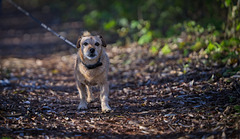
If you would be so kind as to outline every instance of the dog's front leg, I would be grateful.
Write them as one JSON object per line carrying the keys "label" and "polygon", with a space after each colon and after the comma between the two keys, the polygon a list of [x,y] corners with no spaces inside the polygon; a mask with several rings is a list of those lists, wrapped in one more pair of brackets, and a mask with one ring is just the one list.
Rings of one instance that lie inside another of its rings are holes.
{"label": "dog's front leg", "polygon": [[101,106],[103,112],[107,112],[111,111],[111,108],[108,103],[109,99],[108,100],[109,90],[109,86],[108,82],[100,86],[101,90],[100,94]]}
{"label": "dog's front leg", "polygon": [[79,92],[80,98],[80,102],[78,108],[78,110],[85,109],[87,109],[86,92],[86,86],[84,84],[77,82],[77,88]]}
{"label": "dog's front leg", "polygon": [[87,85],[86,84],[87,94],[87,102],[89,103],[93,101],[94,99],[92,92],[92,87]]}

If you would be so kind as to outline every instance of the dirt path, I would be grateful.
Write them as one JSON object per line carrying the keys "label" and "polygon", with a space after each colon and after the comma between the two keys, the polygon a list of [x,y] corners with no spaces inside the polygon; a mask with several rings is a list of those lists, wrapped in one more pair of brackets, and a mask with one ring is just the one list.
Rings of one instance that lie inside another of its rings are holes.
{"label": "dirt path", "polygon": [[[240,105],[240,85],[239,77],[231,76],[227,75],[229,69],[225,67],[203,64],[205,59],[200,59],[196,56],[190,56],[186,59],[177,51],[168,56],[149,54],[149,47],[141,47],[134,44],[123,47],[109,45],[107,49],[111,64],[109,76],[110,86],[110,104],[114,111],[110,113],[101,113],[99,99],[98,88],[94,89],[95,102],[89,104],[89,109],[85,111],[76,111],[79,101],[79,97],[75,85],[73,74],[73,68],[75,56],[74,52],[52,35],[34,26],[28,30],[16,29],[11,29],[6,23],[0,43],[1,60],[0,93],[0,137],[29,137],[33,138],[38,137],[70,137],[123,138],[176,138],[180,137],[191,138],[240,138]],[[77,37],[76,29],[80,28],[81,25],[74,23],[66,23],[61,26],[56,26],[56,29],[63,30],[71,25],[76,27],[65,31],[66,36],[72,33]],[[183,63],[189,63],[189,66],[184,68]],[[1,22],[1,27],[5,23]],[[62,45],[62,49],[58,48]]]}
{"label": "dirt path", "polygon": [[[85,111],[76,111],[79,100],[73,76],[74,55],[64,55],[58,54],[52,55],[43,59],[35,59],[31,58],[23,59],[9,58],[2,61],[6,78],[6,84],[2,84],[0,97],[1,107],[1,113],[0,117],[1,127],[1,136],[19,136],[42,137],[46,136],[53,137],[73,136],[96,137],[121,137],[125,136],[130,137],[182,137],[199,138],[212,136],[217,137],[239,137],[239,111],[233,108],[239,103],[239,81],[234,78],[223,78],[211,80],[211,76],[223,69],[215,69],[203,71],[199,71],[199,69],[192,69],[185,75],[178,75],[180,66],[176,64],[176,59],[156,58],[154,66],[149,65],[152,58],[147,56],[145,48],[137,47],[135,49],[114,47],[109,49],[109,53],[111,61],[110,76],[110,104],[113,108],[114,112],[105,114],[101,113],[99,99],[98,90],[96,87],[94,95],[96,99],[93,103],[89,104],[89,109]],[[142,59],[138,59],[139,55],[146,56]]]}

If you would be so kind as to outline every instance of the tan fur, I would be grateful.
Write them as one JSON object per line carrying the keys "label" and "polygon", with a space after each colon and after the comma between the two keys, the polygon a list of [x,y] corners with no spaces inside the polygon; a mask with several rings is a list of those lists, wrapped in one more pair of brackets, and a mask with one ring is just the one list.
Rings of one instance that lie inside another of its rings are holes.
{"label": "tan fur", "polygon": [[[101,107],[103,112],[107,112],[111,110],[111,109],[108,104],[109,84],[107,79],[108,77],[109,60],[107,55],[105,51],[106,44],[102,37],[100,36],[94,36],[86,35],[79,38],[77,42],[77,47],[78,49],[77,56],[75,64],[75,76],[77,88],[79,92],[80,96],[80,103],[78,107],[78,109],[87,109],[87,102],[91,102],[93,100],[92,89],[91,91],[91,86],[96,85],[100,86],[100,93]],[[90,65],[97,63],[97,62],[100,57],[100,62],[102,62],[102,65],[96,68],[92,69],[88,69],[83,63]],[[90,49],[90,48],[94,48],[96,52],[96,57],[92,58],[94,59],[89,59],[88,55],[87,55]],[[94,44],[97,42],[101,43],[98,47]],[[87,42],[88,46],[83,44]]]}

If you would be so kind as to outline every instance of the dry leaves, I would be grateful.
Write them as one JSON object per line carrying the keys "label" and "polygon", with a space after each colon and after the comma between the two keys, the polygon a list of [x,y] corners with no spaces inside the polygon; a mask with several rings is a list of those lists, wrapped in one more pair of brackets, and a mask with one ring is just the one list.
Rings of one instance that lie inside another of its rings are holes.
{"label": "dry leaves", "polygon": [[[239,105],[239,84],[239,79],[234,76],[227,82],[222,78],[212,81],[211,76],[220,69],[207,70],[203,67],[199,73],[199,69],[190,69],[191,73],[179,76],[178,72],[181,66],[177,64],[175,60],[162,57],[155,57],[153,65],[147,65],[152,58],[147,52],[146,48],[137,46],[131,52],[129,48],[117,47],[112,47],[120,51],[108,49],[110,59],[123,61],[113,61],[111,65],[109,78],[110,82],[110,105],[114,108],[114,112],[106,114],[101,113],[100,108],[98,89],[96,87],[94,95],[96,99],[93,103],[89,104],[89,109],[85,111],[77,111],[76,109],[79,102],[78,94],[75,86],[73,74],[74,55],[54,55],[41,59],[9,59],[7,58],[2,61],[3,67],[10,70],[10,76],[1,80],[0,116],[1,130],[0,132],[2,136],[39,137],[45,136],[52,137],[75,136],[98,137],[121,137],[126,136],[130,138],[141,137],[189,137],[193,138],[222,137],[230,137],[237,138],[239,135],[239,113],[234,106]],[[130,58],[131,62],[123,63]],[[19,63],[13,66],[9,63]]]}

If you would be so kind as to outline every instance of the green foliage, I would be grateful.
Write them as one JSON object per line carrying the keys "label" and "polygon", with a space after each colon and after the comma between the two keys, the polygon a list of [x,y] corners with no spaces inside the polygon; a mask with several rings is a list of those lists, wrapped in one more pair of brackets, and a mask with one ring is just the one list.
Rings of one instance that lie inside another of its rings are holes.
{"label": "green foliage", "polygon": [[[190,51],[202,53],[204,55],[208,55],[210,61],[218,62],[220,63],[232,65],[240,61],[239,55],[240,51],[240,39],[236,37],[232,37],[228,39],[221,39],[219,38],[223,38],[224,33],[221,33],[221,31],[216,30],[216,27],[210,24],[206,27],[205,28],[193,21],[190,21],[186,22],[182,23],[184,24],[179,23],[175,26],[177,30],[182,29],[182,32],[185,32],[186,36],[185,37],[185,41],[178,43],[178,47],[183,50],[183,54],[184,56],[188,56],[188,54],[192,52]],[[205,50],[203,51],[198,51],[200,50]],[[188,50],[190,49],[191,51]]]}
{"label": "green foliage", "polygon": [[237,113],[240,113],[240,105],[235,105],[234,108],[235,111],[237,111]]}
{"label": "green foliage", "polygon": [[109,31],[110,30],[114,29],[116,25],[116,21],[115,20],[111,20],[108,22],[104,23],[104,25],[103,25],[105,30]]}
{"label": "green foliage", "polygon": [[240,25],[240,1],[238,0],[225,0],[224,3],[226,8],[227,6],[228,10],[227,20],[224,24],[225,28],[225,37],[232,38],[230,37],[234,37],[240,39],[240,31],[239,33]]}
{"label": "green foliage", "polygon": [[142,45],[146,43],[149,43],[152,39],[152,33],[153,32],[149,31],[148,32],[140,37],[138,41],[138,44]]}
{"label": "green foliage", "polygon": [[184,26],[187,33],[199,33],[200,34],[204,32],[204,28],[198,24],[197,25],[195,21],[190,21],[188,22],[184,22]]}
{"label": "green foliage", "polygon": [[186,74],[189,68],[189,64],[185,64],[183,68],[183,74]]}
{"label": "green foliage", "polygon": [[[34,0],[30,3],[24,1],[18,2],[30,7],[37,5],[41,8],[47,4],[49,6],[50,10],[57,14],[62,16],[62,20],[65,21],[73,20],[83,22],[87,30],[101,31],[105,31],[109,36],[117,34],[125,40],[136,41],[143,45],[150,42],[152,40],[161,37],[168,37],[180,35],[183,30],[192,35],[201,35],[210,24],[217,29],[222,29],[223,24],[226,20],[226,16],[228,11],[227,8],[220,7],[223,5],[226,7],[231,7],[236,4],[233,0],[203,1],[174,0],[164,1],[151,0],[149,1],[142,0],[122,1],[112,1],[108,0],[94,1],[89,1],[85,0],[77,1],[71,0],[67,1],[51,0],[53,1],[41,0]],[[234,29],[239,30],[240,26],[238,21]],[[238,15],[236,11],[234,15]]]}
{"label": "green foliage", "polygon": [[225,6],[228,7],[230,6],[231,2],[231,0],[225,0]]}
{"label": "green foliage", "polygon": [[87,27],[92,27],[97,26],[98,22],[97,20],[101,17],[99,17],[100,15],[100,13],[96,10],[93,11],[83,17],[84,22]]}
{"label": "green foliage", "polygon": [[159,47],[158,47],[154,45],[152,45],[150,49],[150,52],[153,54],[157,54],[159,50]]}
{"label": "green foliage", "polygon": [[126,18],[122,18],[118,21],[118,25],[116,25],[120,28],[117,31],[119,36],[122,37],[129,37],[133,40],[131,41],[136,41],[139,43],[137,44],[143,45],[150,42],[153,38],[153,34],[151,30],[150,31],[150,26],[151,26],[149,21],[140,20],[138,21],[134,20],[129,23],[127,19]]}
{"label": "green foliage", "polygon": [[194,51],[199,51],[202,47],[203,46],[201,42],[199,41],[198,41],[190,48]]}
{"label": "green foliage", "polygon": [[81,4],[77,7],[77,11],[80,12],[84,12],[86,9],[87,8],[85,4]]}
{"label": "green foliage", "polygon": [[188,49],[184,49],[184,53],[182,54],[186,57],[187,55],[188,57],[189,51]]}
{"label": "green foliage", "polygon": [[10,137],[1,137],[1,139],[13,139]]}
{"label": "green foliage", "polygon": [[175,24],[169,28],[166,34],[168,38],[169,37],[179,35],[180,35],[180,34],[183,30],[183,25],[180,23],[176,23],[178,24]]}
{"label": "green foliage", "polygon": [[[207,57],[210,61],[219,62],[226,64],[233,64],[239,62],[240,45],[240,11],[239,0],[228,0],[206,1],[173,0],[163,1],[152,0],[148,1],[143,0],[121,1],[112,1],[108,0],[94,1],[89,1],[85,0],[77,1],[71,0],[67,1],[51,0],[53,1],[41,0],[33,0],[32,2],[20,1],[18,2],[28,7],[43,7],[47,4],[50,10],[57,14],[62,16],[62,21],[67,21],[71,20],[83,22],[87,30],[102,31],[109,36],[105,38],[111,38],[112,35],[118,35],[120,39],[117,40],[118,44],[122,44],[130,42],[136,42],[140,45],[151,46],[149,50],[152,54],[157,54],[159,51],[163,54],[168,54],[172,52],[172,45],[177,45],[183,54],[183,56],[187,56],[193,52],[196,52]],[[162,50],[160,45],[154,44],[160,40],[163,41],[165,45]],[[167,41],[169,37],[171,41]]]}
{"label": "green foliage", "polygon": [[206,53],[209,54],[213,51],[214,51],[218,50],[219,46],[220,45],[216,43],[214,44],[210,42],[208,45],[208,46],[205,50]]}
{"label": "green foliage", "polygon": [[168,44],[165,44],[163,48],[162,47],[161,52],[165,55],[169,54],[170,52],[171,54],[171,50]]}
{"label": "green foliage", "polygon": [[231,76],[237,74],[238,71],[240,71],[240,66],[234,68],[228,69],[223,73],[223,76]]}
{"label": "green foliage", "polygon": [[[162,1],[154,0],[147,1],[145,0],[119,1],[104,0],[98,1],[94,0],[94,1],[83,0],[79,1],[71,0],[67,1],[53,0],[50,1],[46,0],[33,0],[31,1],[19,1],[19,4],[23,5],[28,8],[37,7],[41,8],[47,6],[53,12],[58,15],[62,16],[62,20],[65,21],[73,20],[78,21],[84,21],[87,27],[87,31],[93,29],[109,31],[109,27],[105,27],[105,24],[110,21],[114,20],[117,25],[123,26],[120,24],[122,23],[118,24],[119,19],[125,19],[128,21],[138,21],[142,20],[147,21],[151,24],[150,30],[156,30],[161,33],[161,35],[169,37],[173,35],[179,35],[175,33],[181,33],[181,30],[176,30],[174,26],[185,21],[193,20],[196,21],[202,25],[205,26],[211,23],[221,29],[222,24],[226,19],[227,9],[220,6],[224,3],[227,8],[235,4],[232,0],[203,1],[175,0]],[[110,29],[111,33],[117,33],[117,29],[120,27],[116,25],[115,32]],[[190,26],[194,26],[193,21],[192,24],[187,24]],[[156,33],[152,33],[154,38]],[[220,21],[217,23],[214,21]],[[160,35],[157,32],[156,35]]]}
{"label": "green foliage", "polygon": [[240,23],[239,23],[236,28],[236,31],[239,31],[240,29]]}

